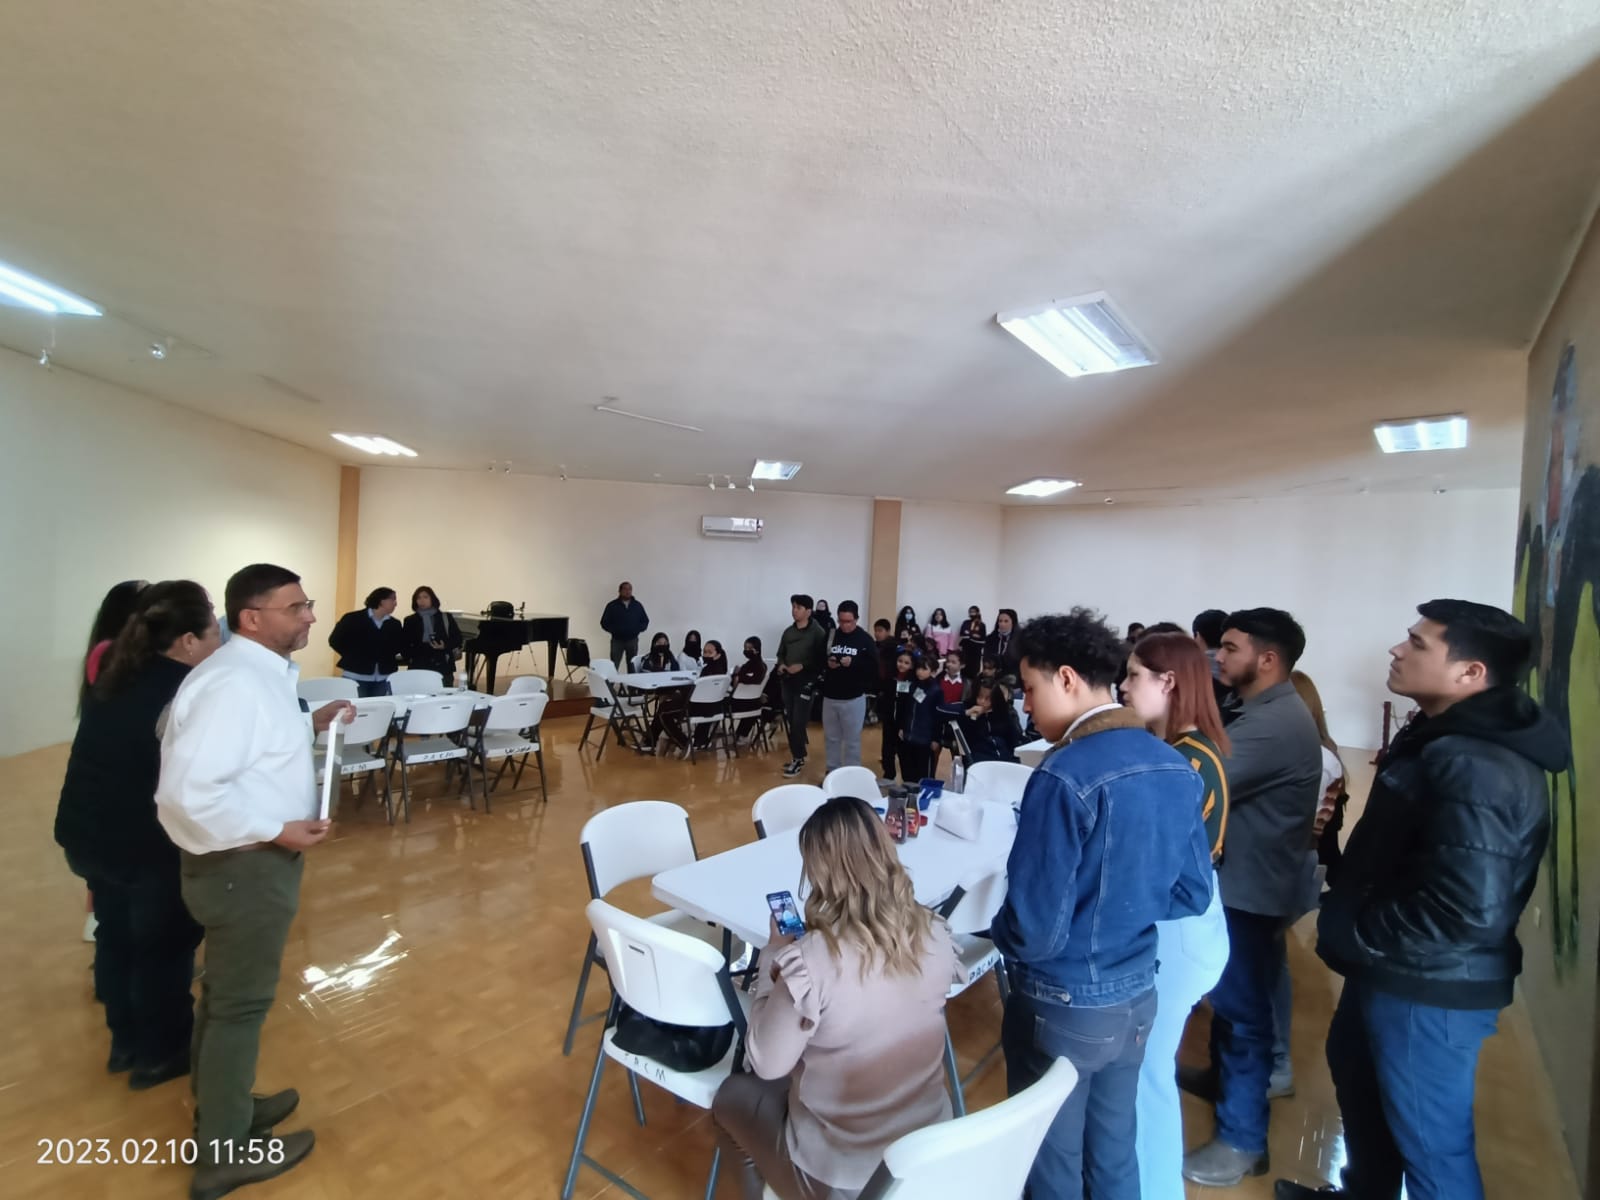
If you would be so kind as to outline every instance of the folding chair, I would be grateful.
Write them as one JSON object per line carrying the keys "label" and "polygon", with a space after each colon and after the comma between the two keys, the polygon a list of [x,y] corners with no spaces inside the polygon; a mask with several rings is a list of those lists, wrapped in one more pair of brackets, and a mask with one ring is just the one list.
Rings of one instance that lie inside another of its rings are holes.
{"label": "folding chair", "polygon": [[966,794],[974,795],[983,801],[1008,804],[1014,809],[1019,807],[1028,783],[1035,773],[1034,769],[1019,763],[991,761],[971,764],[967,772]]}
{"label": "folding chair", "polygon": [[645,734],[643,722],[644,704],[642,700],[619,696],[612,685],[617,680],[615,669],[609,662],[595,662],[590,669],[590,679],[596,683],[597,690],[580,743],[585,745],[597,716],[606,723],[596,750],[596,761],[602,756],[607,737],[614,731],[618,741],[622,743],[625,734],[632,737],[635,745],[642,744]]}
{"label": "folding chair", "polygon": [[588,670],[591,666],[591,656],[586,640],[582,638],[568,638],[561,646],[566,667],[565,676],[566,681],[572,681],[576,670],[582,668]]}
{"label": "folding chair", "polygon": [[[520,695],[504,695],[494,700],[488,709],[475,714],[473,736],[470,741],[471,759],[476,761],[482,782],[486,814],[490,811],[489,794],[516,760],[512,789],[520,787],[520,778],[530,755],[535,758],[540,778],[542,798],[546,803],[548,798],[540,735],[540,723],[550,697],[540,691]],[[502,763],[491,785],[487,777],[487,761],[499,759]]]}
{"label": "folding chair", "polygon": [[[1009,984],[1000,952],[988,935],[991,922],[1005,900],[1008,877],[1003,869],[978,877],[956,888],[937,910],[950,926],[959,959],[967,974],[967,982],[952,985],[946,1000],[956,998],[992,971],[1003,1003],[1009,998]],[[945,1042],[945,1068],[955,1114],[959,1117],[965,1114],[964,1089],[989,1063],[1001,1047],[998,1042],[986,1052],[964,1079],[959,1074],[947,1023]]]}
{"label": "folding chair", "polygon": [[[746,720],[753,721],[751,743],[765,749],[770,748],[766,723],[763,718],[763,702],[767,679],[765,674],[760,682],[740,684],[732,688],[730,699],[730,724],[734,726]],[[741,712],[738,707],[742,704],[747,705],[752,701],[756,702],[756,707]]]}
{"label": "folding chair", "polygon": [[[353,720],[341,728],[338,760],[340,781],[360,779],[362,787],[371,782],[375,773],[384,772],[383,803],[392,824],[392,808],[388,774],[388,740],[396,708],[392,701],[378,698],[356,701],[356,714]],[[326,749],[318,753],[317,772],[319,780],[326,765]],[[318,738],[320,746],[326,747],[326,733]]]}
{"label": "folding chair", "polygon": [[[580,1166],[587,1166],[637,1200],[649,1198],[584,1151],[607,1058],[614,1059],[631,1073],[636,1119],[643,1126],[645,1118],[636,1080],[641,1075],[681,1100],[708,1111],[720,1085],[731,1074],[741,1055],[748,1020],[742,996],[733,986],[725,958],[706,943],[627,913],[597,898],[585,909],[593,931],[592,938],[608,971],[615,993],[607,1015],[561,1198],[571,1200]],[[733,1026],[734,1038],[720,1062],[697,1072],[679,1072],[654,1059],[617,1047],[615,1023],[623,1004],[647,1018],[676,1025],[707,1027]],[[719,1146],[713,1152],[705,1197],[712,1200],[720,1167]]]}
{"label": "folding chair", "polygon": [[509,696],[533,693],[548,693],[548,686],[546,680],[542,677],[534,675],[525,675],[514,678],[510,683],[505,694]]}
{"label": "folding chair", "polygon": [[759,840],[787,830],[798,827],[830,797],[821,787],[809,784],[784,784],[767,790],[757,799],[752,808],[752,819]]}
{"label": "folding chair", "polygon": [[[665,801],[635,801],[608,808],[588,820],[580,835],[580,845],[592,899],[601,899],[619,886],[698,859],[687,811],[680,806]],[[651,924],[683,933],[724,949],[725,955],[732,950],[730,935],[674,909],[646,918]],[[570,1055],[577,1028],[600,1015],[582,1018],[582,1007],[592,966],[606,967],[595,936],[589,938],[563,1046],[563,1055]]]}
{"label": "folding chair", "polygon": [[[724,749],[732,752],[731,728],[727,711],[727,703],[732,682],[731,675],[721,674],[697,679],[688,699],[689,713],[687,720],[689,739],[689,756],[692,764],[695,760],[695,733],[697,729],[712,726],[718,727],[721,733]],[[720,706],[716,715],[693,716],[693,706],[697,704],[716,704]]]}
{"label": "folding chair", "polygon": [[[473,716],[474,704],[470,697],[442,696],[419,700],[411,705],[407,714],[398,723],[398,734],[389,765],[389,779],[396,761],[400,766],[402,777],[402,809],[405,819],[409,823],[409,771],[412,766],[436,762],[461,762],[464,769],[464,783],[470,795],[470,771],[465,769],[470,751],[464,737]],[[407,741],[408,737],[417,737],[417,741]]]}
{"label": "folding chair", "polygon": [[869,768],[862,766],[844,766],[827,773],[821,786],[828,797],[846,796],[859,798],[871,805],[883,795],[875,775]]}
{"label": "folding chair", "polygon": [[393,673],[388,678],[391,694],[397,696],[438,695],[444,692],[443,676],[438,672],[424,669],[404,669]]}

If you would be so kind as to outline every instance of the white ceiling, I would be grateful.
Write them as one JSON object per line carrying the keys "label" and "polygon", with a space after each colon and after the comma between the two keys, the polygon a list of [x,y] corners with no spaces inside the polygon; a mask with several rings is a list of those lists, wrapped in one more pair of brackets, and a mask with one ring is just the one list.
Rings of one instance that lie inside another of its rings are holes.
{"label": "white ceiling", "polygon": [[[1592,0],[1219,0],[1181,5],[1162,0],[825,0],[816,4],[571,0],[345,1],[145,0],[123,5],[38,4],[8,28],[0,62],[0,257],[104,303],[114,320],[55,324],[0,307],[0,343],[33,355],[54,336],[55,361],[334,454],[331,430],[383,433],[418,448],[423,464],[691,483],[703,471],[744,475],[756,455],[804,460],[797,490],[987,501],[1037,473],[1083,479],[1082,502],[1515,483],[1527,348],[1600,188],[1600,14]],[[1075,382],[1059,375],[996,327],[995,312],[1105,287],[1161,354],[1158,367]],[[1463,453],[1382,458],[1369,431],[1375,418],[1467,411],[1475,442]],[[594,413],[607,395],[623,408],[706,427],[702,436]],[[143,352],[155,337],[176,339],[165,363]]]}

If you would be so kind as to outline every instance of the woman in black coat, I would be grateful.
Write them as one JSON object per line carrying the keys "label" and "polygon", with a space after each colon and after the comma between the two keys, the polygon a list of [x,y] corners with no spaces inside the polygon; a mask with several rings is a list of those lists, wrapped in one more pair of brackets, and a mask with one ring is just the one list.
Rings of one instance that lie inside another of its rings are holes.
{"label": "woman in black coat", "polygon": [[148,587],[109,652],[95,686],[86,695],[58,806],[54,832],[73,872],[86,880],[94,895],[98,921],[94,975],[111,1038],[109,1072],[131,1071],[128,1085],[137,1091],[188,1073],[193,1019],[191,988],[195,950],[204,932],[187,912],[181,896],[179,853],[159,823],[154,800],[160,773],[159,723],[187,673],[220,645],[220,630],[206,589],[190,581],[167,581]]}
{"label": "woman in black coat", "polygon": [[411,602],[412,612],[403,622],[404,660],[410,668],[436,671],[440,674],[446,687],[454,686],[455,662],[460,653],[463,641],[460,629],[453,617],[443,609],[432,587],[422,586],[414,590]]}
{"label": "woman in black coat", "polygon": [[1021,660],[1016,649],[1017,615],[1014,609],[1003,608],[998,610],[995,629],[985,641],[984,656],[995,659],[999,666],[999,678],[1015,680],[1019,678]]}
{"label": "woman in black coat", "polygon": [[958,636],[958,647],[961,654],[963,674],[968,678],[975,678],[980,673],[982,656],[988,632],[980,610],[977,606],[970,606],[967,619],[960,626]]}

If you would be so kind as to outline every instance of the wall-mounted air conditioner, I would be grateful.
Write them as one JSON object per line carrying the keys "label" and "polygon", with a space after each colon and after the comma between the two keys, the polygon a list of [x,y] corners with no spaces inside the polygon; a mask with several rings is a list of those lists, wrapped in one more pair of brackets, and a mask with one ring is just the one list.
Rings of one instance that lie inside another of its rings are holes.
{"label": "wall-mounted air conditioner", "polygon": [[762,535],[764,522],[762,518],[746,517],[702,516],[701,530],[703,537],[748,540],[759,539]]}

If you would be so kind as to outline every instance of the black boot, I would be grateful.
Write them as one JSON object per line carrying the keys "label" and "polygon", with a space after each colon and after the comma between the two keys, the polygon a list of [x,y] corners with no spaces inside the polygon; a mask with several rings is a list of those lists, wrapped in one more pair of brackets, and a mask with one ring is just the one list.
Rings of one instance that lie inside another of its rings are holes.
{"label": "black boot", "polygon": [[314,1133],[309,1130],[302,1130],[279,1137],[254,1138],[249,1141],[234,1143],[232,1153],[225,1151],[223,1161],[213,1165],[197,1166],[190,1188],[190,1200],[217,1200],[239,1188],[275,1177],[293,1168],[310,1153],[314,1145]]}

